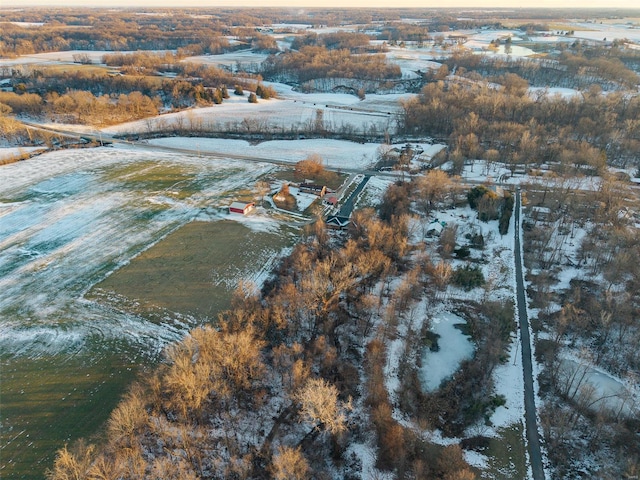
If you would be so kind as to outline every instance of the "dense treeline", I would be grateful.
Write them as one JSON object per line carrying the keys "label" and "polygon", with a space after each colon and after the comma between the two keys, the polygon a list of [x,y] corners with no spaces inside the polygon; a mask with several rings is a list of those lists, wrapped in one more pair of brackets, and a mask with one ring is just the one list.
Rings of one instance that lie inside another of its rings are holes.
{"label": "dense treeline", "polygon": [[[64,144],[65,140],[62,136],[49,132],[43,130],[30,128],[14,118],[10,116],[11,110],[7,105],[0,103],[0,141],[7,144],[24,146],[36,144],[45,145],[49,147],[58,146]],[[18,153],[17,155],[1,160],[0,165],[29,158],[31,154],[23,153]]]}
{"label": "dense treeline", "polygon": [[[274,23],[284,25],[280,29],[284,32],[297,30],[297,24],[336,26],[347,24],[378,26],[380,22],[397,22],[386,28],[381,39],[403,41],[422,38],[423,34],[400,23],[403,18],[415,19],[416,23],[426,24],[432,32],[484,27],[501,28],[503,19],[523,19],[525,25],[537,19],[539,25],[563,17],[572,18],[576,12],[556,10],[551,15],[548,11],[523,9],[503,11],[492,9],[485,12],[475,11],[473,19],[460,16],[459,12],[439,9],[322,9],[226,8],[218,7],[214,9],[201,8],[179,9],[148,9],[142,13],[123,10],[102,10],[78,8],[58,9],[43,8],[3,10],[3,23],[0,32],[0,56],[10,56],[62,50],[152,50],[185,48],[196,53],[220,53],[234,47],[229,45],[228,37],[243,37],[246,27],[257,27]],[[612,12],[593,9],[589,12],[581,11],[581,18],[596,18],[609,16]],[[633,11],[626,12],[619,10],[617,14],[633,16]],[[32,24],[27,26],[17,25],[9,22],[23,22]],[[257,37],[253,31],[249,39]],[[293,24],[291,29],[286,28],[286,24]]]}
{"label": "dense treeline", "polygon": [[52,51],[77,50],[157,50],[186,48],[192,45],[198,45],[201,51],[219,54],[225,48],[220,48],[217,39],[222,36],[222,31],[225,27],[214,19],[199,19],[186,15],[170,15],[158,22],[158,17],[126,15],[119,13],[98,12],[77,18],[76,23],[67,18],[62,20],[69,26],[64,26],[58,21],[47,22],[44,26],[24,28],[18,25],[4,24],[0,34],[0,56],[21,55]]}
{"label": "dense treeline", "polygon": [[[450,57],[442,58],[441,62],[451,70],[455,70],[457,75],[474,79],[483,78],[489,81],[499,81],[499,78],[509,73],[516,74],[528,81],[530,85],[538,87],[559,87],[581,89],[587,89],[595,83],[605,90],[618,90],[633,89],[640,81],[638,74],[628,68],[621,58],[633,66],[634,61],[640,62],[640,52],[634,54],[622,52],[614,48],[606,50],[610,55],[589,56],[565,51],[555,58],[543,59],[494,57],[469,53],[455,54]],[[428,78],[433,79],[437,74],[430,71]],[[633,52],[630,48],[623,52]]]}
{"label": "dense treeline", "polygon": [[514,171],[518,165],[531,166],[554,164],[557,169],[566,171],[574,169],[588,173],[601,171],[607,161],[621,166],[637,160],[636,153],[640,147],[640,97],[617,92],[604,95],[596,87],[582,95],[565,98],[558,96],[530,96],[527,92],[528,83],[515,74],[507,74],[501,78],[502,88],[497,89],[482,81],[470,82],[440,81],[426,85],[419,96],[404,103],[401,130],[408,134],[423,134],[449,139],[452,159],[459,166],[465,159],[484,158],[490,161],[498,160],[509,164]]}
{"label": "dense treeline", "polygon": [[[275,96],[273,89],[260,86],[261,77],[246,74],[238,75],[215,67],[178,61],[180,57],[172,54],[154,54],[139,52],[135,54],[109,54],[104,56],[104,61],[113,66],[122,66],[127,74],[116,74],[100,69],[85,70],[81,68],[64,71],[33,68],[13,71],[12,82],[16,85],[15,92],[0,92],[0,103],[9,106],[13,114],[40,117],[46,116],[57,120],[76,123],[111,124],[154,116],[167,109],[177,109],[221,103],[228,95],[227,89],[233,86],[254,90],[259,87],[264,91],[258,95],[264,98]],[[158,74],[167,72],[175,74],[173,79]]]}
{"label": "dense treeline", "polygon": [[389,63],[384,55],[380,54],[366,55],[355,55],[346,50],[329,50],[325,47],[319,46],[304,46],[298,51],[292,51],[276,56],[270,56],[263,64],[262,73],[266,79],[280,79],[288,82],[301,83],[309,80],[323,78],[352,78],[366,80],[385,80],[402,78],[401,70],[399,66]]}
{"label": "dense treeline", "polygon": [[7,105],[13,113],[39,117],[46,117],[68,123],[102,125],[120,123],[126,121],[154,116],[159,113],[160,103],[158,99],[154,99],[135,91],[129,94],[93,96],[90,92],[76,90],[60,95],[54,92],[48,94],[43,98],[36,94],[29,94],[19,95],[9,92],[0,92],[0,105]]}
{"label": "dense treeline", "polygon": [[[247,47],[252,43],[260,50],[273,50],[275,46],[274,38],[258,34],[253,27],[276,22],[292,22],[309,21],[313,24],[335,25],[340,23],[347,17],[369,21],[373,20],[372,14],[349,14],[345,11],[325,11],[320,15],[314,15],[313,19],[303,14],[297,15],[285,10],[227,9],[170,11],[160,10],[141,15],[134,12],[72,9],[68,10],[41,10],[7,12],[0,34],[0,56],[11,56],[53,51],[74,50],[171,50],[184,49],[193,54],[209,53],[214,54],[237,48],[230,45],[229,38],[235,37],[240,41],[235,45]],[[25,27],[8,22],[12,21],[44,23]]]}
{"label": "dense treeline", "polygon": [[399,43],[405,41],[415,42],[419,45],[432,39],[427,26],[423,25],[415,25],[400,23],[394,23],[392,24],[386,25],[381,29],[377,35],[377,39],[389,42]]}
{"label": "dense treeline", "polygon": [[330,50],[348,50],[354,53],[363,53],[371,50],[370,37],[364,33],[360,33],[341,31],[318,35],[314,32],[295,37],[291,45],[291,49],[298,50],[306,46],[322,46]]}

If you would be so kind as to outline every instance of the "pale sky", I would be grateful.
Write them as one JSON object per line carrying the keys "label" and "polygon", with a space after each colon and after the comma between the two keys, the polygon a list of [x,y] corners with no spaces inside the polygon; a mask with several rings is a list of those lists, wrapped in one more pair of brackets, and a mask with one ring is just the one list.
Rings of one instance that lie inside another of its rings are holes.
{"label": "pale sky", "polygon": [[522,3],[511,0],[442,0],[305,0],[271,0],[267,2],[256,0],[239,1],[234,0],[96,0],[89,2],[85,0],[0,0],[0,7],[45,5],[50,6],[120,7],[187,7],[191,6],[204,7],[226,6],[243,7],[253,6],[268,7],[317,7],[392,8],[402,7],[425,8],[453,8],[458,7],[478,9],[495,7],[504,8],[574,8],[579,9],[600,8],[615,9],[619,8],[640,10],[640,2],[636,0],[565,0],[561,2],[557,0],[528,0]]}

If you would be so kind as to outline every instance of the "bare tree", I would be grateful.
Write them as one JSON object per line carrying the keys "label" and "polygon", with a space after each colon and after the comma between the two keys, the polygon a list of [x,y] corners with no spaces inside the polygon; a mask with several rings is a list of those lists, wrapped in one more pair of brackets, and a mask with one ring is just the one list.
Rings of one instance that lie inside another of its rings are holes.
{"label": "bare tree", "polygon": [[299,403],[300,407],[299,413],[302,420],[312,425],[314,430],[322,431],[326,431],[333,434],[343,433],[347,429],[346,422],[346,411],[350,409],[350,404],[345,404],[339,401],[338,397],[339,393],[337,388],[323,379],[319,378],[310,378],[305,385],[295,396],[295,400]]}
{"label": "bare tree", "polygon": [[438,207],[446,198],[450,194],[453,187],[453,183],[448,174],[442,170],[436,169],[430,171],[423,177],[418,180],[418,207],[427,216],[433,209]]}
{"label": "bare tree", "polygon": [[46,475],[49,480],[81,480],[87,478],[88,472],[92,463],[95,453],[95,446],[91,445],[87,446],[81,443],[74,448],[74,452],[70,452],[66,446],[57,452],[52,470],[47,471]]}
{"label": "bare tree", "polygon": [[261,199],[261,205],[264,206],[264,199],[266,195],[270,192],[271,187],[268,181],[261,180],[257,182],[256,181],[255,187],[257,192]]}
{"label": "bare tree", "polygon": [[309,466],[302,452],[300,447],[294,449],[289,447],[279,446],[277,451],[272,460],[271,470],[274,480],[302,480],[308,478]]}

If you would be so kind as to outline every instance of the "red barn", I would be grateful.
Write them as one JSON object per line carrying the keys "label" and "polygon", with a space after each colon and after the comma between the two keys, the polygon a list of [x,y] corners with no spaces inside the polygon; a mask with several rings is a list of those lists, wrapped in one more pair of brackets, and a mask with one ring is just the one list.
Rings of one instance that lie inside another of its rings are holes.
{"label": "red barn", "polygon": [[229,207],[229,213],[236,213],[240,214],[245,215],[256,207],[254,202],[233,202]]}

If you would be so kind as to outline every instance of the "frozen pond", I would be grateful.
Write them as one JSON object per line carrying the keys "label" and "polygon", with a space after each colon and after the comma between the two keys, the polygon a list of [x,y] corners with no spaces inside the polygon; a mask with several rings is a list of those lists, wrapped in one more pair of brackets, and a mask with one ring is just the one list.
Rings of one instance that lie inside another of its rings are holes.
{"label": "frozen pond", "polygon": [[570,358],[561,359],[560,378],[559,383],[566,386],[569,396],[586,403],[587,407],[595,411],[604,409],[615,415],[620,415],[624,417],[633,417],[639,414],[638,404],[639,400],[638,393],[627,388],[622,381],[604,372]]}
{"label": "frozen pond", "polygon": [[422,359],[422,366],[420,371],[423,388],[427,391],[436,390],[441,385],[442,381],[452,376],[458,369],[463,361],[472,358],[475,348],[469,337],[455,326],[467,324],[462,318],[452,313],[443,313],[433,318],[431,331],[439,336],[438,340],[439,350],[435,352],[425,349]]}

